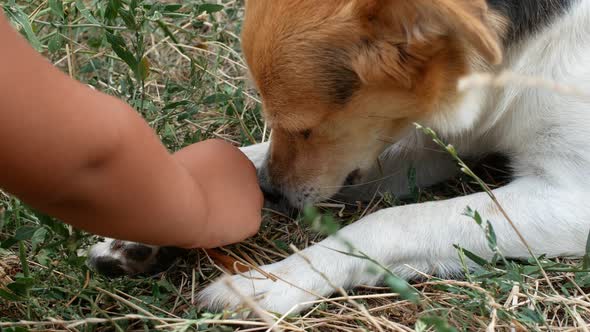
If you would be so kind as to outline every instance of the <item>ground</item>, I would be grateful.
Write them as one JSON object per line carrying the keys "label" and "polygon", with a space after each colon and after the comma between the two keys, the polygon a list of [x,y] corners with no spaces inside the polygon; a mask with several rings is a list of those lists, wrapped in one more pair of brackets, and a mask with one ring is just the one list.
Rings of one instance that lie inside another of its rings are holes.
{"label": "ground", "polygon": [[[239,36],[244,1],[217,0],[214,4],[198,0],[155,2],[143,0],[4,0],[0,3],[13,22],[34,47],[70,76],[106,93],[117,96],[134,106],[159,135],[163,143],[172,151],[207,138],[218,137],[240,146],[265,141],[269,133],[262,120],[260,103],[256,93],[248,83],[246,68],[240,53]],[[196,250],[168,271],[149,278],[125,278],[108,280],[90,271],[85,264],[85,250],[95,239],[31,209],[15,198],[0,191],[0,328],[4,331],[53,330],[83,331],[138,330],[267,331],[269,324],[245,313],[253,311],[247,307],[235,312],[211,313],[200,311],[194,299],[196,292],[222,274],[205,252]],[[386,288],[361,287],[342,297],[321,303],[302,316],[283,317],[274,325],[273,330],[300,331],[307,330],[330,331],[427,331],[528,330],[587,331],[590,327],[590,273],[582,260],[545,260],[518,262],[504,260],[499,252],[497,260],[486,262],[463,251],[464,256],[480,262],[482,269],[459,280],[443,280],[427,276],[409,286],[391,277]],[[291,253],[290,244],[303,248],[323,237],[309,226],[305,217],[289,218],[268,210],[259,236],[244,243],[223,249],[225,253],[250,264],[259,265],[279,260]],[[386,194],[377,196],[373,202],[356,206],[322,206],[318,213],[333,216],[337,224],[347,224],[374,210],[392,205],[447,198],[479,190],[479,185],[467,175],[433,189],[414,188],[415,197],[402,202]],[[499,185],[499,173],[486,163],[476,171],[491,185]]]}

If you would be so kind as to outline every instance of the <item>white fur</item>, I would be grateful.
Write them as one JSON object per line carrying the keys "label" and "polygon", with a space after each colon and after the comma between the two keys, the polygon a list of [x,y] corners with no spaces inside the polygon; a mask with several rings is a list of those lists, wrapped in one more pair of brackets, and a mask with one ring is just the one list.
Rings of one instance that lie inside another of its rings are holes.
{"label": "white fur", "polygon": [[[88,263],[91,267],[96,268],[96,264],[103,258],[107,258],[113,262],[116,261],[118,262],[117,266],[124,270],[126,274],[132,275],[147,272],[152,265],[156,263],[157,255],[160,249],[160,248],[156,246],[139,244],[127,241],[119,241],[109,238],[105,238],[104,241],[99,242],[92,246],[88,254],[89,259]],[[138,262],[125,255],[123,248],[127,246],[134,246],[138,245],[149,248],[152,250],[151,254],[142,261]],[[119,248],[117,250],[114,245],[115,242],[119,242]]]}
{"label": "white fur", "polygon": [[[536,254],[552,256],[583,256],[587,236],[590,231],[590,207],[588,203],[590,180],[590,102],[540,89],[512,85],[500,89],[488,88],[471,91],[455,109],[426,121],[465,157],[501,151],[510,155],[517,179],[508,185],[493,192]],[[346,239],[356,248],[404,278],[417,276],[416,270],[427,273],[448,275],[462,272],[459,257],[453,245],[457,244],[483,257],[491,256],[483,231],[470,219],[462,215],[469,206],[491,221],[497,234],[499,248],[506,256],[526,258],[530,254],[485,192],[448,200],[391,208],[372,214],[340,231],[337,237],[331,237],[300,252],[310,261],[309,265],[299,254],[261,268],[279,278],[274,282],[255,273],[250,277],[233,276],[230,281],[243,293],[257,298],[264,309],[280,312],[303,310],[309,304],[297,304],[333,294],[335,287],[353,287],[361,284],[374,285],[380,281],[379,277],[367,272],[369,265],[367,261],[337,252],[349,250],[341,239]],[[519,74],[547,79],[590,92],[590,0],[582,0],[549,27],[508,52],[504,68]],[[424,186],[443,180],[454,174],[456,168],[446,155],[429,152],[430,141],[415,132],[390,148],[381,158],[390,175],[374,174],[375,183],[350,194],[363,196],[379,187],[401,194],[407,189],[406,172],[410,165],[416,166],[419,183]],[[200,302],[209,307],[225,308],[239,306],[239,298],[219,281],[200,293]],[[266,153],[267,145],[260,145],[246,150],[258,160]],[[322,272],[329,282],[314,269]]]}

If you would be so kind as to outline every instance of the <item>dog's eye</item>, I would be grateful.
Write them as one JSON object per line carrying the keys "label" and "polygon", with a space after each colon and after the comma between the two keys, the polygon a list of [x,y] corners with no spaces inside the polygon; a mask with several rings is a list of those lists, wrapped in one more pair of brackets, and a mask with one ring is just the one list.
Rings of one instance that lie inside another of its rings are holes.
{"label": "dog's eye", "polygon": [[304,130],[300,132],[301,134],[306,140],[309,139],[312,133],[313,132],[309,129],[305,130]]}

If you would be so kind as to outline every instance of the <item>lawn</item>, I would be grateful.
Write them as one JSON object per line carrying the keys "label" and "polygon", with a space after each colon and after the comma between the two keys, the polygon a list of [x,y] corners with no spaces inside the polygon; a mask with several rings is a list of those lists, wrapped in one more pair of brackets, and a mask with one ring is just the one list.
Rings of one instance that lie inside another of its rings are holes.
{"label": "lawn", "polygon": [[[268,140],[269,132],[262,119],[260,101],[249,83],[246,68],[240,52],[239,36],[243,14],[243,1],[218,0],[209,2],[201,0],[174,1],[120,0],[0,0],[10,19],[33,46],[67,74],[99,90],[127,101],[142,115],[172,152],[207,138],[221,138],[240,146]],[[246,313],[253,311],[248,306],[236,312],[211,313],[199,311],[195,293],[220,275],[221,271],[205,253],[197,250],[165,272],[150,278],[124,278],[108,280],[90,271],[85,264],[85,250],[96,239],[31,209],[17,199],[0,190],[0,330],[6,331],[49,330],[86,331],[136,330],[263,331],[270,329],[266,322]],[[443,280],[427,275],[410,286],[392,277],[386,287],[361,287],[349,292],[347,296],[324,301],[303,315],[278,318],[274,330],[297,331],[479,331],[588,331],[590,327],[590,277],[587,260],[548,260],[543,257],[519,262],[505,259],[499,251],[493,261],[484,261],[468,252],[458,250],[458,255],[477,261],[483,268],[458,280]],[[290,244],[302,249],[323,237],[304,217],[291,218],[267,210],[260,234],[252,240],[224,249],[225,253],[250,264],[261,265],[282,259],[291,253]],[[435,188],[413,188],[414,196],[403,202],[388,194],[378,195],[373,202],[350,206],[322,206],[318,211],[333,218],[338,224],[348,224],[377,209],[398,204],[440,199],[479,191],[481,186],[470,176],[464,175]],[[485,163],[475,170],[491,186],[499,185],[501,174],[495,167]],[[493,231],[488,230],[491,246],[495,240]]]}

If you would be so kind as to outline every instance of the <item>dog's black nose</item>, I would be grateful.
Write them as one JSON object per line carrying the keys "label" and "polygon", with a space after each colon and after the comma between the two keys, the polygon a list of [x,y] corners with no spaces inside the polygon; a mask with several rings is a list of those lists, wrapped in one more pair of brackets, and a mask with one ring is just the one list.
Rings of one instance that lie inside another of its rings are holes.
{"label": "dog's black nose", "polygon": [[265,186],[261,186],[262,191],[264,195],[265,201],[264,205],[265,209],[270,210],[291,218],[295,219],[298,214],[298,209],[294,208],[289,202],[287,198],[279,191],[273,188],[272,189]]}
{"label": "dog's black nose", "polygon": [[285,198],[280,192],[274,189],[268,188],[264,186],[261,187],[265,200],[273,204],[278,204],[282,202]]}
{"label": "dog's black nose", "polygon": [[359,183],[361,178],[361,174],[360,169],[356,169],[348,175],[343,185],[346,186],[351,186],[355,185]]}
{"label": "dog's black nose", "polygon": [[259,184],[264,196],[265,200],[264,206],[266,209],[274,211],[293,218],[296,217],[297,209],[293,208],[286,197],[276,186],[271,183],[270,177],[268,173],[268,168],[266,164],[258,169],[258,174]]}

